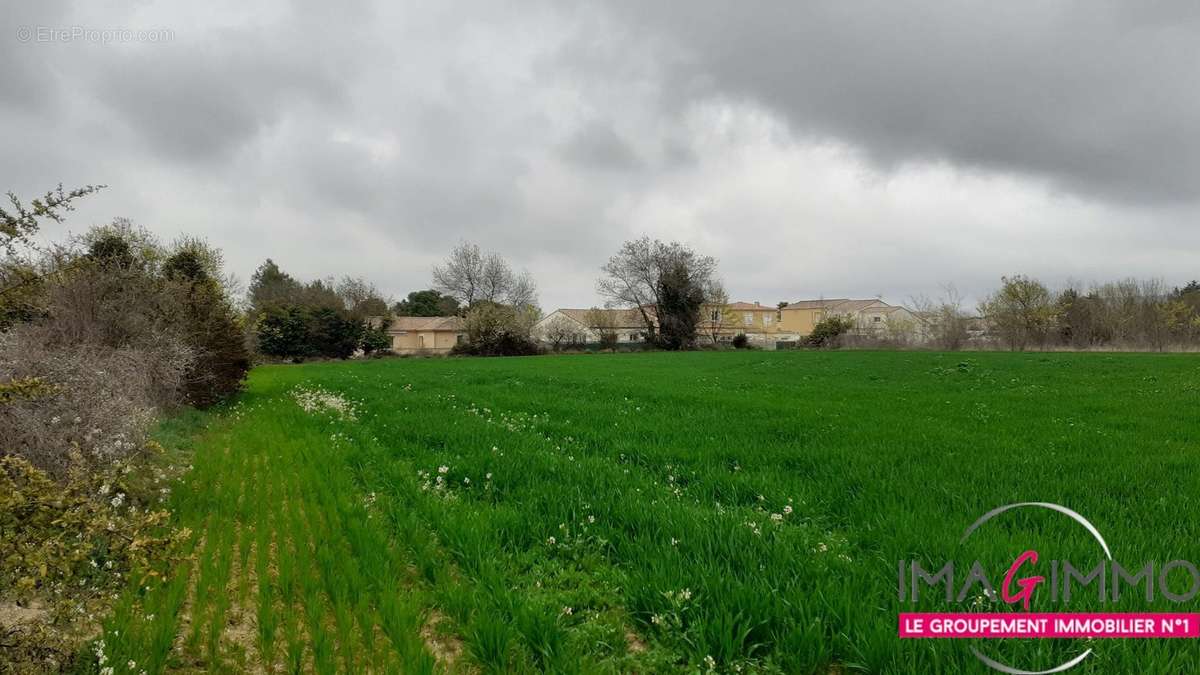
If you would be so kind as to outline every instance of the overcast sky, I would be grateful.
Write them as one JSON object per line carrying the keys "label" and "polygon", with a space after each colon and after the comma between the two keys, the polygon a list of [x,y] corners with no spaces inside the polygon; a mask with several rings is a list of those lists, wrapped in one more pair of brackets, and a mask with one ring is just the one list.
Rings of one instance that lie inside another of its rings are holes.
{"label": "overcast sky", "polygon": [[[54,237],[123,215],[168,239],[183,233],[202,235],[224,250],[231,270],[245,280],[267,256],[300,278],[348,274],[365,276],[396,297],[429,285],[431,268],[460,238],[480,243],[536,275],[543,308],[595,305],[598,268],[623,240],[643,234],[680,241],[717,257],[732,299],[768,303],[812,297],[877,296],[899,304],[951,282],[973,301],[1007,274],[1033,274],[1050,283],[1156,276],[1175,286],[1200,275],[1200,2],[1016,2],[611,2],[245,2],[2,1],[0,17],[0,188],[29,197],[55,184],[106,183],[109,189],[86,200]],[[47,29],[170,31],[98,41],[95,34],[50,36]]]}

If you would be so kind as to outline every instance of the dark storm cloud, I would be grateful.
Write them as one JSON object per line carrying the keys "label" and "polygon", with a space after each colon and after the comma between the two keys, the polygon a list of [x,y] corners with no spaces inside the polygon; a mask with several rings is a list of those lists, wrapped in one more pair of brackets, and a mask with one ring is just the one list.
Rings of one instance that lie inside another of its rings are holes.
{"label": "dark storm cloud", "polygon": [[[461,238],[500,252],[538,276],[544,306],[590,306],[598,268],[623,240],[643,234],[678,240],[717,256],[732,296],[771,303],[812,295],[886,295],[895,302],[953,280],[968,295],[991,287],[1002,273],[1042,274],[1048,281],[1162,274],[1177,284],[1191,277],[1200,179],[1200,96],[1192,82],[1200,57],[1200,5],[1180,3],[784,3],[508,2],[354,2],[214,0],[198,4],[22,3],[0,17],[0,189],[31,195],[55,184],[109,183],[109,189],[83,203],[68,225],[74,231],[124,215],[168,239],[182,232],[210,237],[243,279],[268,255],[300,277],[362,273],[396,296],[428,285],[430,266]],[[159,44],[29,44],[12,37],[21,25],[171,28],[175,39]]]}
{"label": "dark storm cloud", "polygon": [[910,161],[932,160],[1050,177],[1066,188],[1121,201],[1193,200],[1200,195],[1200,89],[1194,85],[1200,65],[1200,11],[1190,2],[905,2],[732,3],[704,0],[681,6],[663,3],[615,2],[628,24],[679,49],[684,57],[673,78],[677,95],[745,97],[764,103],[785,116],[795,132],[819,137],[832,135],[861,147],[879,165],[893,168]]}

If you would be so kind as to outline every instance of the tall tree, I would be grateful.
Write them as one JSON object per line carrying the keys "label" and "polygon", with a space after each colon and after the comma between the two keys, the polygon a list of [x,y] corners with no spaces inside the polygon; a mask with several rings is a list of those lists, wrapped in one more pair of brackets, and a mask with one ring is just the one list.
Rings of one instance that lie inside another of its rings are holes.
{"label": "tall tree", "polygon": [[[597,289],[611,307],[629,307],[637,310],[645,323],[647,333],[652,341],[656,339],[655,321],[662,322],[663,288],[669,288],[685,297],[694,296],[689,289],[680,289],[675,284],[683,278],[698,291],[702,298],[707,290],[716,288],[716,260],[710,256],[701,255],[679,242],[666,243],[645,237],[623,243],[621,249],[602,268],[604,275],[597,281]],[[670,283],[663,283],[669,274],[675,277]]]}
{"label": "tall tree", "polygon": [[303,289],[302,284],[290,275],[283,271],[273,260],[268,258],[253,273],[247,293],[247,302],[251,315],[256,317],[267,311],[298,303]]}
{"label": "tall tree", "polygon": [[300,294],[299,303],[303,306],[314,309],[328,309],[336,311],[345,311],[345,304],[343,299],[338,293],[332,278],[314,280],[304,285]]}
{"label": "tall tree", "polygon": [[675,261],[659,279],[658,290],[659,345],[667,349],[677,350],[694,348],[701,307],[706,302],[704,287],[693,279],[690,268],[682,261]]}

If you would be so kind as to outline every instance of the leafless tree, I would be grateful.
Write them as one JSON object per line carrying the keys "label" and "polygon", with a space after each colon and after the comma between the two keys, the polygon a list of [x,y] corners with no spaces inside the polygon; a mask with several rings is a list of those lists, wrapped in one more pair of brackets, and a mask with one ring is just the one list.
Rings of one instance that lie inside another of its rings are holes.
{"label": "leafless tree", "polygon": [[436,289],[455,298],[466,308],[483,301],[520,307],[537,306],[536,285],[528,272],[515,273],[507,262],[496,253],[483,253],[477,244],[461,241],[452,251],[444,263],[433,268],[433,284]]}
{"label": "leafless tree", "polygon": [[1173,341],[1183,341],[1195,318],[1189,306],[1172,297],[1163,281],[1156,279],[1138,280],[1133,278],[1093,286],[1087,296],[1096,314],[1097,331],[1107,342],[1124,347],[1148,347],[1162,351]]}
{"label": "leafless tree", "polygon": [[618,323],[615,313],[611,310],[605,310],[594,306],[585,314],[585,320],[589,328],[597,333],[599,340],[602,345],[610,348],[614,347],[618,341]]}
{"label": "leafless tree", "polygon": [[914,321],[909,319],[890,316],[885,319],[881,337],[888,344],[897,347],[905,347],[911,344],[918,333],[918,327]]}
{"label": "leafless tree", "polygon": [[702,311],[701,322],[702,333],[714,344],[718,343],[721,336],[736,322],[736,318],[728,308],[728,296],[722,284],[714,280],[711,284],[706,294],[708,299]]}
{"label": "leafless tree", "polygon": [[962,308],[962,297],[952,283],[942,286],[942,293],[936,301],[924,296],[911,297],[910,302],[915,310],[922,338],[939,349],[952,351],[962,349],[969,337],[967,327],[969,318]]}
{"label": "leafless tree", "polygon": [[575,342],[579,331],[578,325],[566,317],[559,315],[546,322],[539,331],[539,339],[549,343],[555,351],[559,351],[563,346]]}
{"label": "leafless tree", "polygon": [[364,319],[369,316],[383,316],[387,314],[390,302],[382,297],[381,293],[373,283],[361,278],[356,278],[348,275],[342,277],[335,287],[336,294],[343,300],[346,310],[354,317],[358,319]]}

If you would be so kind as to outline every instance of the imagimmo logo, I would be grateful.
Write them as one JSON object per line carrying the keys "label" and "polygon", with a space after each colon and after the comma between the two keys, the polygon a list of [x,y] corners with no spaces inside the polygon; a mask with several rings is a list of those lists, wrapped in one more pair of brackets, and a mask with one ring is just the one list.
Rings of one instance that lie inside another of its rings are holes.
{"label": "imagimmo logo", "polygon": [[[1078,565],[1067,559],[1049,559],[1033,547],[1018,552],[998,576],[976,559],[963,577],[956,577],[955,562],[926,566],[916,559],[898,562],[898,593],[901,603],[917,604],[923,591],[942,591],[945,603],[960,605],[981,597],[1010,606],[1007,612],[902,612],[899,616],[899,637],[904,638],[1159,638],[1200,637],[1200,614],[1164,612],[1030,612],[1032,600],[1039,595],[1042,602],[1064,605],[1094,592],[1097,603],[1118,603],[1123,593],[1138,592],[1150,603],[1157,595],[1174,604],[1191,601],[1200,591],[1200,572],[1191,561],[1177,559],[1161,564],[1149,560],[1130,567],[1115,560],[1106,539],[1088,519],[1063,505],[1046,502],[1021,502],[1001,506],[987,512],[966,528],[959,542],[964,545],[980,528],[1000,515],[1015,509],[1044,509],[1065,516],[1084,529],[1099,548],[1100,557],[1097,565]],[[1046,670],[1026,670],[1006,664],[971,646],[972,653],[989,668],[1015,675],[1038,675],[1061,672],[1080,664],[1092,653],[1091,647]],[[1001,579],[999,594],[991,580]]]}

